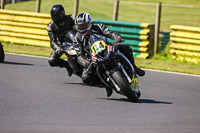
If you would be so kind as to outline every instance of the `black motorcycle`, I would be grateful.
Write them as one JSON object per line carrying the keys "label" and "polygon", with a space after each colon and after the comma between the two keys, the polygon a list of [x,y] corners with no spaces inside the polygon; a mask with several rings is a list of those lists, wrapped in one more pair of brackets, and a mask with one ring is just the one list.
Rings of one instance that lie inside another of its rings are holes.
{"label": "black motorcycle", "polygon": [[73,75],[74,74],[78,76],[81,77],[83,71],[82,67],[78,64],[77,59],[77,53],[78,55],[77,51],[79,51],[79,47],[76,47],[72,44],[74,36],[75,36],[76,32],[77,31],[74,30],[70,31],[66,34],[64,40],[65,38],[65,40],[62,45],[63,45],[63,50],[65,54],[67,57],[68,62],[70,67],[71,67],[73,71]]}
{"label": "black motorcycle", "polygon": [[4,60],[5,56],[3,46],[0,41],[0,62],[1,64]]}
{"label": "black motorcycle", "polygon": [[141,94],[139,89],[138,78],[134,69],[132,65],[125,55],[122,53],[117,49],[117,45],[113,45],[107,41],[107,38],[102,35],[96,34],[92,34],[89,38],[90,53],[92,61],[91,62],[88,68],[88,72],[91,69],[95,69],[96,72],[102,83],[106,86],[113,89],[114,91],[127,97],[129,101],[133,102],[137,102],[138,101]]}
{"label": "black motorcycle", "polygon": [[[83,83],[85,83],[91,85],[105,86],[110,88],[117,92],[119,94],[123,95],[127,97],[129,101],[133,102],[137,102],[138,101],[141,94],[139,88],[138,79],[135,71],[132,65],[125,55],[118,50],[117,47],[115,47],[110,43],[106,40],[108,39],[102,35],[96,34],[92,34],[89,38],[90,54],[90,58],[87,59],[91,62],[86,70],[87,71],[89,75],[89,80]],[[68,32],[68,34],[66,34],[67,41],[63,43],[63,48],[65,53],[68,58],[68,62],[72,69],[73,69],[73,73],[81,78],[82,72],[83,74],[83,69],[77,62],[77,51],[79,51],[79,47],[76,48],[71,42],[70,40],[73,40],[73,38],[75,34],[72,32]]]}

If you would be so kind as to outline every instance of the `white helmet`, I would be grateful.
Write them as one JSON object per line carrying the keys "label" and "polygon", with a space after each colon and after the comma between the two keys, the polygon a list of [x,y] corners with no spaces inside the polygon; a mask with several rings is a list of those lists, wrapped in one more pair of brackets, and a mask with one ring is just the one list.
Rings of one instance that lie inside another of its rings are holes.
{"label": "white helmet", "polygon": [[90,14],[86,13],[80,13],[80,14],[76,16],[75,21],[77,31],[82,34],[86,34],[91,28],[91,18]]}

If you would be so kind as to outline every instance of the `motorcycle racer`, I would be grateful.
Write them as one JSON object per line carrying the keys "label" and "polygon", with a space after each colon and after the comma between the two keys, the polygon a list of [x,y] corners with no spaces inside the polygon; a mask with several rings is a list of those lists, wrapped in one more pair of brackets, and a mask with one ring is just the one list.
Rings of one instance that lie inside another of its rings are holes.
{"label": "motorcycle racer", "polygon": [[[122,39],[119,33],[109,30],[105,25],[101,24],[93,24],[91,18],[90,14],[86,13],[80,13],[80,14],[76,16],[75,21],[76,28],[78,32],[77,33],[75,36],[73,44],[80,47],[80,53],[78,57],[78,62],[82,67],[86,69],[90,63],[91,62],[87,59],[90,58],[90,54],[89,50],[88,41],[89,37],[92,33],[101,34],[113,40],[115,45],[114,46],[118,47],[118,48],[130,61],[134,68],[136,72],[139,76],[143,76],[145,75],[145,71],[137,67],[135,64],[133,56],[133,52],[131,48],[127,45],[125,44],[121,44],[122,40]],[[88,78],[88,72],[86,71],[84,71],[82,75],[82,80],[84,80]],[[108,97],[112,95],[112,89],[106,87],[107,95]]]}
{"label": "motorcycle racer", "polygon": [[65,11],[64,7],[60,4],[55,4],[57,5],[53,5],[50,12],[52,20],[51,21],[47,26],[47,30],[50,40],[50,44],[52,49],[53,49],[51,54],[48,60],[49,64],[53,67],[57,66],[61,68],[66,68],[68,72],[68,76],[71,76],[73,72],[73,71],[70,67],[67,61],[59,58],[64,54],[62,53],[64,53],[62,49],[62,44],[65,40],[64,41],[64,37],[67,32],[72,30],[74,25],[74,21],[71,15],[65,15]]}

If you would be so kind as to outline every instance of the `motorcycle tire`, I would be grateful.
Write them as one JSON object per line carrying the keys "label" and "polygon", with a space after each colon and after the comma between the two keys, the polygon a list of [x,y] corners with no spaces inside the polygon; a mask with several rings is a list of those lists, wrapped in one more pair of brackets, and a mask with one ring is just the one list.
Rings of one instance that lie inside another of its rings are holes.
{"label": "motorcycle tire", "polygon": [[4,60],[5,56],[2,44],[1,43],[0,41],[0,62],[1,64]]}
{"label": "motorcycle tire", "polygon": [[120,71],[115,71],[112,75],[112,77],[116,83],[120,88],[121,89],[122,89],[124,95],[127,96],[128,100],[132,102],[136,102],[140,99],[139,98],[135,91],[131,89],[133,88],[131,87],[130,86],[128,82],[122,75]]}

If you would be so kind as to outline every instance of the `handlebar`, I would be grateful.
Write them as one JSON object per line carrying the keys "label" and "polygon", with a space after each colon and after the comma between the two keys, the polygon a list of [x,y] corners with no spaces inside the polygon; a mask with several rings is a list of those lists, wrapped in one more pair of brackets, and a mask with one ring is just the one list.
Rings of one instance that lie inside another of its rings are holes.
{"label": "handlebar", "polygon": [[97,63],[101,64],[105,63],[105,61],[109,60],[111,58],[113,58],[111,57],[115,54],[113,52],[109,52],[107,55],[102,58],[98,58],[97,61]]}

